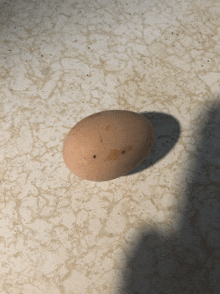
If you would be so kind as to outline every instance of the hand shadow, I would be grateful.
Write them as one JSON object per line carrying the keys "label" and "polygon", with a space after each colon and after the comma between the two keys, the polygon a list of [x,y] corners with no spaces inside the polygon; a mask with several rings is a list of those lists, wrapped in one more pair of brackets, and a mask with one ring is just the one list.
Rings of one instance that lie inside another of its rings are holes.
{"label": "hand shadow", "polygon": [[154,128],[156,137],[155,144],[151,150],[151,154],[146,157],[143,162],[134,169],[127,174],[122,176],[128,176],[142,171],[150,167],[160,160],[166,155],[168,154],[178,141],[180,135],[181,129],[180,125],[176,119],[171,116],[167,114],[162,113],[152,112],[147,113],[143,112],[144,113],[139,113],[149,120],[152,124]]}
{"label": "hand shadow", "polygon": [[[182,216],[181,220],[175,220],[178,224],[178,229],[171,236],[167,237],[162,236],[157,229],[150,230],[146,227],[143,229],[140,240],[127,261],[125,267],[122,272],[123,282],[120,286],[121,291],[116,293],[124,294],[219,294],[220,292],[220,148],[220,102],[208,112],[205,120],[206,124],[200,126],[201,134],[195,135],[196,145],[196,152],[195,163],[193,166],[191,181],[188,180],[187,189],[183,192],[185,196],[185,206],[179,204],[178,208]],[[177,186],[178,194],[181,193],[179,186]]]}

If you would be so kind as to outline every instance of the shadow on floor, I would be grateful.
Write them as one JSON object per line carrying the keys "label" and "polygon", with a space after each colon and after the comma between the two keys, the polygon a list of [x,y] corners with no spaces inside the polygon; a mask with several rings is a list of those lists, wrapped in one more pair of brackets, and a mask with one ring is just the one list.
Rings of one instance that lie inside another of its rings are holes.
{"label": "shadow on floor", "polygon": [[[195,162],[193,166],[192,178],[187,180],[187,189],[182,192],[180,187],[176,194],[181,193],[185,199],[186,203],[184,207],[180,205],[179,208],[183,218],[178,224],[178,231],[168,238],[162,237],[156,229],[149,230],[146,226],[141,232],[141,236],[128,258],[125,267],[122,272],[124,282],[120,285],[120,289],[116,294],[192,294],[196,293],[201,294],[220,294],[220,98],[218,104],[214,107],[205,113],[206,118],[205,120],[206,124],[200,126],[201,131],[200,137],[196,135],[196,153]],[[176,125],[176,131],[178,135],[178,125]]]}
{"label": "shadow on floor", "polygon": [[150,121],[154,127],[156,138],[155,144],[151,151],[151,154],[146,157],[144,161],[133,170],[124,176],[128,176],[142,171],[150,167],[167,155],[172,149],[178,141],[181,132],[181,128],[179,123],[176,119],[171,116],[167,114],[162,113],[152,112],[146,113],[144,112],[139,114],[143,115]]}

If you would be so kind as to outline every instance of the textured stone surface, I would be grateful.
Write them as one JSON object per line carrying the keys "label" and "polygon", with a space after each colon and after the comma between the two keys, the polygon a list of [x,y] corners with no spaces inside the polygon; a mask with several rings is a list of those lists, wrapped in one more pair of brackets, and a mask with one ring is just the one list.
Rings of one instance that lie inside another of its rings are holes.
{"label": "textured stone surface", "polygon": [[[220,9],[218,0],[206,1],[102,1],[12,1],[0,1],[0,163],[0,294],[7,294],[126,294],[183,294],[187,293],[220,294],[220,194],[220,155],[219,151],[220,141],[220,95]],[[115,109],[134,111],[142,114],[151,121],[157,138],[155,146],[147,159],[128,175],[106,182],[79,181],[66,167],[62,154],[63,142],[69,131],[78,121],[94,112]]]}

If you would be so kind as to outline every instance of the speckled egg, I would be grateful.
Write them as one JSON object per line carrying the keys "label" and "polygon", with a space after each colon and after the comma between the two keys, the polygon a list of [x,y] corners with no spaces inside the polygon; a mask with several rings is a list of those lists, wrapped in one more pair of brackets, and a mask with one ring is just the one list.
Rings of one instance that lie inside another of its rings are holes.
{"label": "speckled egg", "polygon": [[82,180],[99,181],[108,181],[124,175],[128,173],[136,167],[150,154],[156,138],[153,126],[144,116],[134,112],[123,110],[110,110],[96,113],[84,118],[75,125],[70,131],[64,141],[63,150],[63,154],[64,162],[70,170]]}

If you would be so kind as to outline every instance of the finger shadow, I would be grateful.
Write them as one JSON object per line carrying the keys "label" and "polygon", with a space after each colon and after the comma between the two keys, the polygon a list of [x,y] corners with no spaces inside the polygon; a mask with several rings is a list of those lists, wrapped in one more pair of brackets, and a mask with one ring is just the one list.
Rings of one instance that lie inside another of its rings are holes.
{"label": "finger shadow", "polygon": [[[140,230],[140,238],[129,252],[123,251],[127,256],[127,260],[125,266],[122,270],[123,279],[118,293],[129,294],[192,294],[196,293],[201,294],[216,294],[220,293],[220,148],[220,101],[211,109],[202,115],[204,119],[204,126],[201,121],[200,131],[195,136],[196,144],[195,153],[196,157],[191,171],[193,176],[187,181],[186,188],[182,189],[180,183],[176,186],[177,190],[177,195],[183,193],[184,205],[180,203],[176,208],[180,217],[172,222],[168,217],[167,222],[170,224],[171,232],[173,224],[178,224],[178,229],[168,235],[164,234],[156,226],[150,229],[147,226]],[[185,174],[180,176],[186,178]],[[189,171],[183,171],[188,174]]]}

